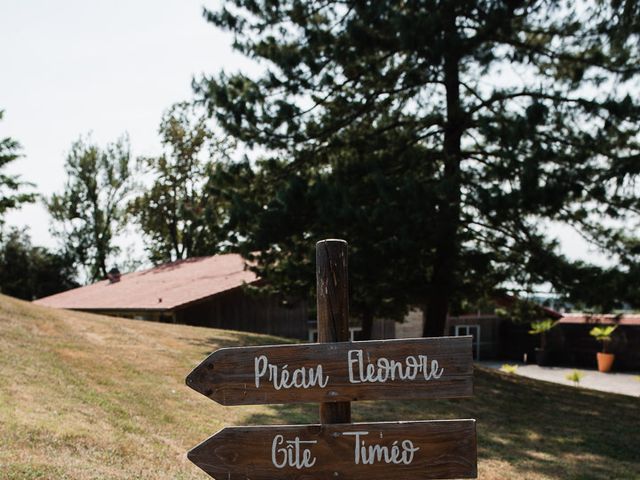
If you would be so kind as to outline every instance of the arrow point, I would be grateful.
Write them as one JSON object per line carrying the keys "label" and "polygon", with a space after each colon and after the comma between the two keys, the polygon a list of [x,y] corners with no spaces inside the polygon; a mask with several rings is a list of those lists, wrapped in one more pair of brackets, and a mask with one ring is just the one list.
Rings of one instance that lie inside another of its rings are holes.
{"label": "arrow point", "polygon": [[191,371],[187,376],[185,380],[186,385],[199,393],[216,401],[218,401],[214,394],[215,386],[219,381],[218,376],[215,370],[216,369],[214,360],[218,355],[220,351],[220,350],[214,352]]}
{"label": "arrow point", "polygon": [[195,369],[190,372],[187,376],[185,380],[186,385],[195,390],[198,391],[197,384],[197,378],[198,374],[197,372],[198,368],[196,367]]}
{"label": "arrow point", "polygon": [[190,450],[187,453],[187,457],[190,462],[195,463],[196,456],[195,451],[196,447],[194,449]]}
{"label": "arrow point", "polygon": [[189,450],[187,454],[187,458],[194,463],[197,464],[199,459],[206,450],[206,447],[211,441],[215,435],[210,437],[194,447],[190,450]]}

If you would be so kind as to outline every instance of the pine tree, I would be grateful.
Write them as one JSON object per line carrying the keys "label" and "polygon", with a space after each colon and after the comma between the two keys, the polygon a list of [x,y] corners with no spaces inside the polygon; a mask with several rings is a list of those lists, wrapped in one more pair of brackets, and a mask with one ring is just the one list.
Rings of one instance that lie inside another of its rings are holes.
{"label": "pine tree", "polygon": [[[310,259],[291,257],[291,247],[325,230],[340,233],[340,223],[328,220],[324,230],[314,228],[316,218],[292,216],[307,199],[313,177],[323,173],[340,196],[340,162],[361,163],[366,170],[379,157],[395,159],[395,175],[408,182],[413,178],[428,179],[429,195],[404,219],[408,223],[424,212],[417,224],[427,244],[417,254],[409,242],[398,256],[421,272],[402,279],[400,270],[387,272],[395,284],[388,296],[401,302],[417,278],[424,277],[420,295],[409,294],[405,300],[425,306],[424,335],[442,335],[447,314],[464,287],[475,284],[485,289],[506,284],[527,286],[550,282],[558,290],[579,299],[589,289],[593,270],[605,273],[593,265],[570,261],[559,252],[557,239],[549,234],[549,224],[569,225],[616,260],[612,284],[600,285],[617,303],[624,300],[630,289],[614,290],[621,277],[633,283],[630,271],[640,255],[636,233],[628,226],[637,224],[640,205],[636,183],[640,169],[640,105],[636,95],[640,70],[640,5],[634,0],[593,0],[560,2],[551,0],[474,0],[366,1],[228,0],[218,11],[205,11],[207,20],[233,34],[235,49],[265,65],[263,73],[252,78],[241,73],[204,77],[195,88],[224,129],[250,147],[258,147],[277,164],[292,189],[300,175],[305,178],[296,196],[263,189],[262,194],[272,197],[256,210],[247,242],[263,249],[258,263],[266,274],[288,261],[299,266]],[[298,230],[283,229],[281,235],[268,230],[278,206]],[[385,254],[379,240],[362,263],[374,262]],[[422,152],[421,162],[407,161],[403,154],[411,150]],[[398,211],[391,207],[379,216],[393,220]],[[386,228],[382,235],[393,241],[393,230]],[[350,205],[356,212],[367,203]]]}
{"label": "pine tree", "polygon": [[[17,208],[24,203],[31,203],[37,198],[34,192],[25,192],[23,188],[32,186],[31,184],[21,180],[19,176],[5,173],[0,173],[0,226],[3,222],[3,217],[6,211]],[[9,137],[0,139],[0,170],[21,156],[20,152],[21,148],[20,143],[14,139]],[[0,120],[2,120],[4,115],[4,111],[0,109]]]}

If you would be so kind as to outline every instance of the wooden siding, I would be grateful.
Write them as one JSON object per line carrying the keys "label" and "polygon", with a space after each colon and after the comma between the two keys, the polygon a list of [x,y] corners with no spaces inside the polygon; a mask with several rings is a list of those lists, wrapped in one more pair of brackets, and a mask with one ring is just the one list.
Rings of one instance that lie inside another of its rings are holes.
{"label": "wooden siding", "polygon": [[[601,350],[601,344],[594,339],[589,333],[594,325],[580,324],[562,324],[553,329],[554,346],[552,346],[557,363],[592,368],[596,368],[596,353]],[[612,336],[612,340],[607,350],[616,355],[613,367],[614,371],[627,370],[640,370],[640,326],[619,326]]]}
{"label": "wooden siding", "polygon": [[478,342],[479,354],[477,358],[484,360],[496,359],[500,354],[498,337],[499,327],[503,319],[492,315],[484,315],[480,316],[470,315],[469,316],[449,317],[446,323],[446,334],[451,336],[455,335],[456,326],[479,326],[479,337]]}
{"label": "wooden siding", "polygon": [[284,306],[273,296],[259,296],[250,294],[239,288],[217,295],[205,301],[176,310],[175,316],[178,323],[216,328],[236,330],[258,333],[263,333],[299,339],[306,339],[308,335],[308,311],[303,301],[290,306]]}

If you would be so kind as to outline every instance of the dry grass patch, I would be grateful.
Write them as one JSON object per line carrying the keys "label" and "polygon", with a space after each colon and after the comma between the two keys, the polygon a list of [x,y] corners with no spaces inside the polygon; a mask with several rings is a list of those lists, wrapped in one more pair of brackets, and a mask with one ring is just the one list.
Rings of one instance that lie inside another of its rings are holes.
{"label": "dry grass patch", "polygon": [[[186,461],[184,452],[225,425],[317,422],[316,405],[222,407],[183,386],[185,375],[208,353],[223,346],[280,343],[281,339],[251,334],[129,320],[48,309],[0,296],[0,478],[5,479],[203,479],[208,477]],[[640,458],[637,447],[640,424],[640,406],[637,399],[558,386],[480,369],[476,375],[475,399],[457,401],[365,402],[353,405],[355,421],[414,420],[437,418],[478,418],[480,479],[581,479],[640,478]]]}

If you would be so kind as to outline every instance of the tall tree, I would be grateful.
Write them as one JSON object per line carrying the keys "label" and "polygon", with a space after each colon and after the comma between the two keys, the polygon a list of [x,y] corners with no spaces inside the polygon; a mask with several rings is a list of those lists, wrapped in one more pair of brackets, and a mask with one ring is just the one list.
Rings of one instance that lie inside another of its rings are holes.
{"label": "tall tree", "polygon": [[[384,154],[397,157],[397,169],[407,177],[433,175],[433,191],[425,198],[424,211],[436,213],[427,227],[433,253],[415,264],[427,276],[419,302],[426,307],[424,335],[441,335],[457,291],[468,283],[534,285],[549,281],[558,290],[580,298],[596,266],[570,261],[559,253],[558,240],[549,234],[549,224],[567,224],[617,260],[616,272],[634,282],[630,270],[639,258],[637,235],[627,227],[637,224],[640,205],[636,183],[640,170],[640,106],[636,94],[640,70],[640,4],[634,0],[587,0],[569,3],[552,0],[482,0],[354,1],[228,0],[219,10],[204,12],[208,21],[234,34],[234,48],[265,65],[264,73],[253,78],[241,73],[202,78],[195,87],[221,125],[236,138],[290,164],[287,172],[334,171],[329,158],[341,158],[356,148],[362,158]],[[276,265],[286,257],[286,248],[296,239],[307,242],[314,229],[303,222],[296,235],[271,235],[268,252],[259,262]],[[408,163],[397,153],[418,145],[424,153],[420,165]],[[603,287],[619,302],[626,295],[611,284]],[[274,202],[302,201],[274,195]],[[398,214],[390,208],[384,217]]]}
{"label": "tall tree", "polygon": [[129,210],[148,239],[145,243],[150,260],[156,264],[195,256],[210,255],[219,250],[221,232],[219,228],[224,211],[220,202],[206,186],[215,160],[224,157],[227,146],[223,140],[216,140],[208,127],[206,118],[192,104],[180,103],[172,106],[163,117],[159,129],[165,153],[158,157],[149,157],[140,159],[141,170],[144,175],[152,178],[152,184],[146,188],[130,203]]}
{"label": "tall tree", "polygon": [[79,286],[75,280],[76,270],[73,264],[73,259],[62,253],[52,252],[45,248],[32,245],[27,229],[14,228],[5,233],[0,244],[0,292],[19,298],[30,300],[50,295]]}
{"label": "tall tree", "polygon": [[339,236],[350,240],[349,264],[351,296],[350,313],[362,323],[361,339],[371,338],[374,316],[402,320],[413,298],[419,297],[428,278],[428,268],[421,268],[421,262],[434,255],[428,225],[436,213],[428,208],[433,185],[430,175],[419,173],[409,178],[398,173],[397,164],[398,159],[407,164],[419,165],[424,152],[419,148],[411,148],[398,156],[384,155],[362,157],[356,148],[338,158],[329,158],[330,170],[321,168],[290,171],[290,163],[281,161],[263,161],[254,166],[249,161],[220,165],[211,182],[227,200],[229,207],[228,231],[235,233],[239,249],[251,262],[252,268],[263,278],[269,279],[261,289],[297,298],[312,299],[315,293],[314,239]]}
{"label": "tall tree", "polygon": [[[25,192],[22,188],[32,186],[31,184],[20,180],[19,176],[0,172],[0,225],[3,221],[5,211],[19,207],[22,203],[29,203],[35,201],[36,195],[31,192]],[[18,141],[9,137],[5,137],[0,140],[0,170],[21,156],[20,152],[21,147]],[[2,120],[4,115],[4,111],[0,109],[0,120]]]}
{"label": "tall tree", "polygon": [[124,137],[102,149],[88,138],[82,138],[74,142],[66,159],[65,167],[67,178],[63,192],[53,195],[47,203],[48,209],[54,221],[53,232],[62,242],[65,252],[74,259],[77,265],[86,268],[87,280],[94,281],[107,277],[108,263],[119,250],[113,239],[124,226],[124,216],[127,197],[133,187],[133,181],[130,175],[130,151],[128,138]]}

